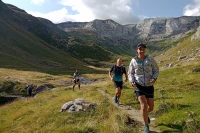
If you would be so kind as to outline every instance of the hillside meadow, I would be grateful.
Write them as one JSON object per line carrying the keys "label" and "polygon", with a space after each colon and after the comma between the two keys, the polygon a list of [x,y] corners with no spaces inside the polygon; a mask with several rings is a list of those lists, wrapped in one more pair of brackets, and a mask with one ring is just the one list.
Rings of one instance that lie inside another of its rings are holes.
{"label": "hillside meadow", "polygon": [[[98,74],[94,77],[100,82],[90,85],[86,85],[81,87],[81,91],[76,88],[75,87],[75,91],[71,91],[71,87],[59,85],[57,90],[51,90],[42,92],[35,98],[21,98],[11,103],[1,106],[0,109],[1,119],[0,132],[27,132],[67,132],[65,133],[74,132],[86,133],[91,132],[133,132],[137,130],[137,128],[131,128],[131,125],[127,123],[128,121],[128,117],[126,114],[122,113],[114,106],[109,102],[107,98],[98,92],[97,89],[101,89],[102,85],[106,85],[108,83],[105,79],[106,75]],[[86,101],[95,102],[97,106],[95,111],[85,112],[78,112],[72,113],[60,112],[60,109],[63,104],[77,98],[84,98]],[[63,76],[56,76],[48,75],[43,73],[29,72],[18,72],[18,74],[16,70],[9,70],[13,71],[5,75],[10,74],[10,79],[14,79],[17,74],[21,79],[32,79],[31,82],[35,84],[38,84],[45,81],[47,82],[46,78],[52,76],[54,82],[59,79],[66,80],[70,80],[70,76],[67,75]],[[91,80],[94,75],[85,75],[85,77],[91,77]],[[3,71],[1,71],[1,77],[4,77]],[[49,81],[53,84],[53,82]]]}
{"label": "hillside meadow", "polygon": [[[1,69],[0,77],[0,81],[20,79],[20,82],[31,82],[34,84],[42,84],[44,81],[52,84],[58,88],[57,90],[50,90],[42,92],[35,98],[21,98],[13,102],[0,106],[0,112],[1,116],[0,132],[63,132],[86,133],[90,132],[107,133],[114,133],[118,132],[123,133],[127,133],[138,132],[138,129],[128,122],[128,118],[127,114],[123,113],[109,102],[107,98],[97,91],[100,90],[106,91],[109,95],[114,96],[114,88],[113,84],[109,79],[107,74],[89,74],[81,75],[92,80],[94,79],[98,80],[92,84],[82,86],[80,91],[76,86],[75,91],[71,91],[71,84],[64,85],[59,82],[62,80],[71,80],[71,75],[58,75],[56,76],[42,73],[27,71],[21,71],[9,69]],[[173,132],[179,132],[194,133],[199,131],[200,114],[199,103],[200,102],[199,95],[200,94],[199,85],[200,74],[190,71],[197,65],[191,65],[189,66],[172,68],[160,71],[159,77],[155,85],[155,111],[149,115],[155,119],[154,122],[157,128],[164,133]],[[78,112],[72,113],[60,112],[60,109],[63,104],[77,98],[83,98],[87,101],[92,101],[96,103],[96,110],[88,112]],[[139,105],[134,94],[133,89],[128,82],[125,83],[120,102],[126,105],[128,105],[139,110]],[[9,75],[10,79],[5,79],[5,75]]]}

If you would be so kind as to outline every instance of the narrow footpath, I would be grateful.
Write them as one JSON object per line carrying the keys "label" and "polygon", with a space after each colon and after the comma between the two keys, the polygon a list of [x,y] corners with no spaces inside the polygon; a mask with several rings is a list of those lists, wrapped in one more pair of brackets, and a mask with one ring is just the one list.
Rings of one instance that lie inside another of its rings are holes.
{"label": "narrow footpath", "polygon": [[[110,96],[109,94],[102,90],[97,90],[101,93],[107,97],[110,101],[110,103],[111,103],[123,112],[127,113],[128,115],[129,113],[130,119],[132,122],[133,120],[132,124],[133,122],[133,127],[135,127],[139,128],[139,133],[143,133],[143,122],[140,112],[140,110],[135,110],[137,109],[131,108],[131,107],[120,103],[119,105],[115,103],[114,104],[113,96]],[[150,132],[148,133],[163,133],[161,132],[157,129],[156,128],[154,122],[155,121],[151,121],[150,126]]]}

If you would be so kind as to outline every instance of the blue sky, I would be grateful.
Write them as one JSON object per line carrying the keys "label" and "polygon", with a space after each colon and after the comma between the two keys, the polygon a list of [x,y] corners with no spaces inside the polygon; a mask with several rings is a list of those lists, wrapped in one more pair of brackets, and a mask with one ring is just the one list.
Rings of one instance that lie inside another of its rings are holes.
{"label": "blue sky", "polygon": [[200,16],[200,0],[1,0],[5,3],[8,3],[14,5],[37,17],[42,17],[48,19],[54,23],[59,23],[68,21],[79,22],[88,22],[97,19],[105,20],[106,19],[111,19],[121,24],[130,24],[137,23],[145,18],[166,17],[170,17],[191,16]]}

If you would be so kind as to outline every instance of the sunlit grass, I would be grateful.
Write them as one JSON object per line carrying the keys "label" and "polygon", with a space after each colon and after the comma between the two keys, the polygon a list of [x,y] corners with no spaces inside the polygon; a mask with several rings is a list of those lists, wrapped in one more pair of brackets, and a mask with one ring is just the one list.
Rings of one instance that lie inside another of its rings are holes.
{"label": "sunlit grass", "polygon": [[[67,80],[71,80],[71,75],[58,75],[56,76],[43,73],[28,71],[21,71],[9,69],[1,69],[0,74],[0,81],[8,80],[4,76],[9,76],[11,80],[19,79],[22,82],[32,82],[35,84],[41,84],[44,82],[48,82],[56,86],[59,90],[50,90],[39,94],[37,98],[21,99],[12,103],[0,107],[1,121],[0,132],[88,132],[90,131],[103,133],[106,132],[118,132],[123,131],[128,133],[137,130],[126,124],[127,118],[126,114],[123,114],[111,104],[107,98],[97,91],[102,90],[113,97],[115,93],[115,88],[113,82],[109,79],[108,74],[83,74],[83,76],[92,80],[97,81],[89,85],[81,85],[81,91],[76,87],[74,92],[66,85],[61,84],[60,81]],[[189,111],[193,111],[197,114],[196,119],[200,122],[199,97],[200,92],[199,89],[199,84],[200,74],[192,72],[191,70],[199,65],[191,65],[189,66],[161,70],[159,77],[155,85],[155,107],[154,112],[150,114],[156,118],[156,123],[157,127],[166,132],[182,132],[184,127],[184,123],[189,119],[188,114]],[[87,112],[71,113],[69,114],[64,112],[60,113],[60,107],[66,102],[78,98],[83,98],[87,101],[93,101],[98,104],[95,112]],[[129,82],[124,82],[124,86],[120,100],[122,104],[130,106],[139,109],[139,105],[134,93],[134,89]],[[166,103],[170,103],[174,106],[159,114],[155,114],[159,109],[159,107],[162,103],[162,97],[159,90],[165,90],[163,97]],[[30,127],[30,123],[34,123]]]}
{"label": "sunlit grass", "polygon": [[[21,99],[10,104],[5,105],[0,107],[1,119],[0,131],[3,132],[84,132],[86,133],[90,131],[103,133],[106,132],[120,132],[121,130],[129,132],[136,130],[133,128],[128,128],[128,124],[126,126],[127,116],[119,111],[116,107],[109,103],[108,99],[104,96],[96,91],[92,86],[85,86],[80,89],[75,91],[60,88],[59,90],[53,90],[44,92],[39,94],[37,98]],[[94,102],[98,105],[97,106],[95,111],[87,112],[75,112],[73,113],[59,112],[62,105],[68,101],[76,99],[77,98],[83,98],[87,101]]]}

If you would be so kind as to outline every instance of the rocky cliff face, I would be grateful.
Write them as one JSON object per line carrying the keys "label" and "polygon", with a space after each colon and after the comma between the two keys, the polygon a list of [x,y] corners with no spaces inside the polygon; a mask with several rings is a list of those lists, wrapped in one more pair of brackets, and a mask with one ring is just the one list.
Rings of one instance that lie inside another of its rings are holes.
{"label": "rocky cliff face", "polygon": [[137,24],[136,28],[139,30],[138,35],[141,38],[146,39],[156,39],[154,38],[160,39],[174,36],[179,34],[183,34],[189,31],[195,30],[197,29],[199,25],[199,21],[200,17],[192,17],[194,16],[189,17],[183,16],[184,17],[174,18],[160,18],[150,19],[146,19]]}
{"label": "rocky cliff face", "polygon": [[93,31],[97,33],[99,35],[105,37],[113,38],[120,37],[125,37],[125,38],[129,37],[128,34],[132,33],[132,27],[134,26],[124,26],[119,24],[112,20],[93,20],[95,21],[87,22],[82,22],[84,23],[78,22],[69,22],[58,24],[58,27],[68,32],[69,31],[81,29]]}
{"label": "rocky cliff face", "polygon": [[182,16],[184,17],[174,18],[154,18],[146,19],[142,21],[137,24],[127,25],[121,25],[117,23],[112,20],[95,20],[87,23],[73,22],[68,22],[60,24],[58,24],[59,27],[66,31],[70,31],[76,29],[83,29],[93,31],[97,33],[99,35],[103,37],[106,37],[110,39],[117,39],[121,38],[122,39],[133,40],[137,39],[138,40],[142,40],[161,39],[171,37],[181,34],[183,34],[189,31],[193,31],[197,29],[199,25],[199,23],[200,17],[194,16]]}
{"label": "rocky cliff face", "polygon": [[193,41],[197,39],[200,39],[200,25],[197,29],[196,33],[192,36],[191,41]]}

